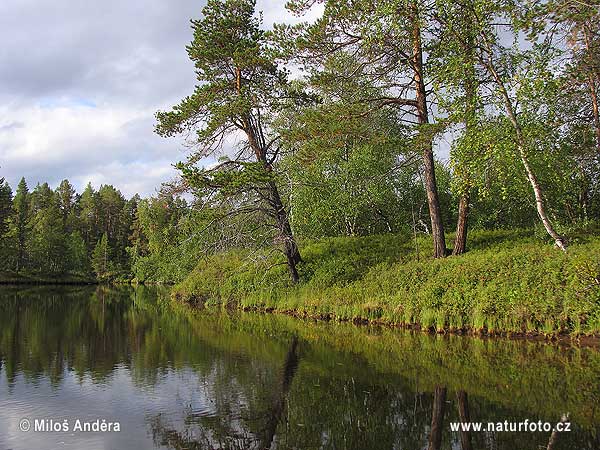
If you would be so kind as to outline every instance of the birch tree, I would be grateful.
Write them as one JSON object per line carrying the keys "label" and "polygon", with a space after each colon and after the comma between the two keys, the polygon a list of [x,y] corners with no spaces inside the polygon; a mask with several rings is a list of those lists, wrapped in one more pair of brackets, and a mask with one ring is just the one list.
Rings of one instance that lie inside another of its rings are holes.
{"label": "birch tree", "polygon": [[[531,87],[536,86],[541,90],[545,90],[544,77],[550,77],[548,67],[551,50],[545,43],[531,42],[518,42],[525,39],[518,33],[523,26],[523,15],[519,15],[521,7],[516,1],[489,1],[477,0],[464,8],[464,14],[468,16],[476,28],[476,36],[474,56],[479,66],[487,76],[497,102],[511,125],[517,154],[533,192],[538,215],[547,233],[561,250],[566,251],[567,244],[564,238],[557,231],[548,213],[543,189],[531,159],[532,154],[535,150],[531,137],[525,132],[523,119],[527,100],[531,101]],[[552,105],[544,105],[545,108]]]}

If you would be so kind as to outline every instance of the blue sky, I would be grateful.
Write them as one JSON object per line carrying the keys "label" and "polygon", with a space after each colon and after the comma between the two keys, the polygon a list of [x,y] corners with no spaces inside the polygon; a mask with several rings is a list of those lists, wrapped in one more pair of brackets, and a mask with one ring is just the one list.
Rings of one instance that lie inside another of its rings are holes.
{"label": "blue sky", "polygon": [[[199,18],[204,0],[104,0],[100,2],[73,0],[1,0],[0,5],[0,119],[0,177],[5,177],[14,188],[21,176],[25,176],[30,186],[47,180],[53,187],[67,177],[80,192],[89,181],[97,188],[101,184],[115,184],[125,195],[151,195],[161,183],[177,176],[171,164],[185,158],[187,150],[182,139],[164,139],[154,135],[154,115],[157,110],[169,108],[190,92],[194,85],[193,67],[187,58],[185,47],[191,39],[190,18]],[[265,24],[296,20],[284,10],[284,0],[258,0],[257,8],[264,11]]]}

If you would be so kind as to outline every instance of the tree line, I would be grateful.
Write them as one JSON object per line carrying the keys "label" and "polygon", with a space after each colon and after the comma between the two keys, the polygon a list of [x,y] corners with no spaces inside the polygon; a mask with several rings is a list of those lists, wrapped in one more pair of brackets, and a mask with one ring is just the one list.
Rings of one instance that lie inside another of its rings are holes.
{"label": "tree line", "polygon": [[[29,192],[23,179],[14,196],[5,182],[0,190],[0,222],[5,268],[13,270],[92,271],[101,276],[118,273],[145,279],[171,281],[185,276],[203,256],[237,248],[281,250],[292,280],[298,282],[302,240],[387,233],[430,234],[436,259],[468,251],[468,229],[536,228],[559,249],[568,250],[570,230],[600,220],[600,122],[598,104],[600,72],[600,2],[561,0],[512,1],[508,0],[296,0],[287,3],[289,13],[301,18],[320,10],[317,19],[265,29],[254,0],[208,0],[199,20],[192,20],[193,41],[186,47],[198,80],[191,94],[170,110],[157,112],[156,132],[164,137],[185,135],[192,149],[187,159],[176,164],[182,178],[164,186],[154,198],[126,200],[113,186],[88,187],[79,195],[66,180],[54,192],[46,183]],[[447,147],[448,160],[436,160],[434,148]],[[449,231],[455,231],[452,244],[445,241]]]}
{"label": "tree line", "polygon": [[129,246],[130,230],[135,217],[139,195],[127,201],[118,190],[110,185],[104,185],[96,192],[90,183],[80,195],[68,180],[63,180],[57,188],[53,190],[47,183],[37,184],[31,192],[23,177],[13,194],[12,189],[4,179],[0,179],[0,247],[2,255],[0,270],[20,273],[51,274],[71,273],[86,276],[94,272],[100,277],[129,270],[129,256],[126,250]]}

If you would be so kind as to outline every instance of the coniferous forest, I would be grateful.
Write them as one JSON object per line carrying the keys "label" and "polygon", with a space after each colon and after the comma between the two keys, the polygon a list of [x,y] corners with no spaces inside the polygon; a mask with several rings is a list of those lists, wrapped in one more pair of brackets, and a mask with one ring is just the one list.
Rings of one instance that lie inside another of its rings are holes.
{"label": "coniferous forest", "polygon": [[[491,299],[480,282],[505,274],[511,281],[491,289],[508,302],[506,318],[517,311],[534,330],[541,326],[536,314],[567,315],[557,328],[595,327],[600,272],[598,228],[600,217],[600,120],[598,104],[600,77],[600,16],[598,2],[481,0],[289,1],[287,7],[294,24],[279,23],[267,29],[253,0],[208,0],[199,19],[191,19],[193,38],[187,49],[198,80],[178,105],[156,114],[156,132],[163,137],[183,136],[191,149],[186,160],[174,163],[181,177],[161,186],[154,197],[126,199],[114,186],[87,187],[79,194],[66,179],[59,186],[0,183],[0,269],[6,278],[22,276],[178,283],[175,295],[192,301],[217,302],[245,299],[258,307],[278,308],[280,288],[315,314],[332,311],[343,316],[377,318],[394,309],[393,320],[461,327],[473,311],[485,318]],[[546,291],[547,310],[521,305],[535,289]],[[392,307],[387,303],[401,291],[415,300],[413,306]],[[433,280],[438,282],[418,294],[401,289],[402,284],[425,286]],[[349,304],[336,305],[336,295]],[[576,306],[564,305],[566,295]],[[451,306],[439,313],[439,304]]]}

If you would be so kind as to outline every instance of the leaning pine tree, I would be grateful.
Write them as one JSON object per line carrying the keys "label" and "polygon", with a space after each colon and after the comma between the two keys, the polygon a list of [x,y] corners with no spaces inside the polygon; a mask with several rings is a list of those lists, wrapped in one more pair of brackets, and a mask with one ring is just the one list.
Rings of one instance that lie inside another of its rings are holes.
{"label": "leaning pine tree", "polygon": [[[287,82],[286,73],[278,67],[274,58],[269,55],[264,31],[260,30],[261,20],[255,16],[255,0],[209,0],[203,11],[203,19],[191,21],[195,37],[187,49],[189,57],[195,64],[197,84],[193,93],[184,99],[170,111],[157,113],[157,133],[165,137],[193,132],[195,148],[188,160],[177,165],[187,183],[202,197],[203,202],[226,202],[234,210],[228,211],[227,216],[246,213],[262,216],[263,225],[275,227],[275,241],[281,242],[292,280],[299,281],[297,266],[301,259],[277,182],[276,163],[279,156],[279,138],[270,126],[276,112],[284,101]],[[198,168],[197,161],[210,156],[219,158],[219,163],[208,168]],[[237,140],[237,146],[226,144]]]}

